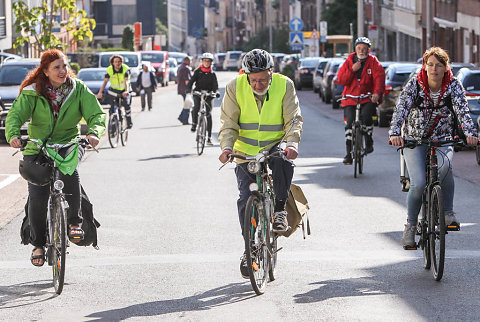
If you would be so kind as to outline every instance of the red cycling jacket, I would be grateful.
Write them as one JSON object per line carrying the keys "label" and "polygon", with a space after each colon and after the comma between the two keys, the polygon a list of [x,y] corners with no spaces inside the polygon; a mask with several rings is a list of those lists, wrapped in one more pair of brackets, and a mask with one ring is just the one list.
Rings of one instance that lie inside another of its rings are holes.
{"label": "red cycling jacket", "polygon": [[[353,60],[356,55],[355,51],[354,53],[350,54],[340,69],[337,76],[337,82],[345,87],[342,94],[357,95],[369,93],[374,94],[378,94],[381,100],[385,90],[385,73],[383,68],[376,57],[369,54],[367,57],[362,73],[360,81],[358,81],[356,74],[357,73],[352,70]],[[357,100],[349,98],[341,101],[343,107],[357,104]],[[360,102],[363,104],[369,102],[371,99],[365,99]]]}

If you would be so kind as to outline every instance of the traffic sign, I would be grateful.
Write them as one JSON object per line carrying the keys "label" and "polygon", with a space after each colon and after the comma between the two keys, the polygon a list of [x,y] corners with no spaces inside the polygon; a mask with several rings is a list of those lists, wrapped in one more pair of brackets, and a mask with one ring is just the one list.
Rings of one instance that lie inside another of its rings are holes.
{"label": "traffic sign", "polygon": [[298,31],[302,30],[304,25],[302,20],[300,18],[294,17],[296,18],[291,19],[289,23],[290,29],[293,31]]}
{"label": "traffic sign", "polygon": [[290,32],[289,35],[290,35],[289,40],[290,38],[290,45],[294,45],[299,44],[303,45],[303,32]]}
{"label": "traffic sign", "polygon": [[295,45],[290,45],[290,50],[293,51],[300,51],[304,49],[304,45],[302,44],[293,44]]}

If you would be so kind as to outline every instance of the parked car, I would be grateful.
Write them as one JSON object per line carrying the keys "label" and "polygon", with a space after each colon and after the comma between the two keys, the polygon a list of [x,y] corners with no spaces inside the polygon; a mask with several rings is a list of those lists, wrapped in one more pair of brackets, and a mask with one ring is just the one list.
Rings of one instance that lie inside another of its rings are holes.
{"label": "parked car", "polygon": [[344,86],[340,84],[337,83],[338,72],[343,64],[345,62],[341,62],[341,63],[338,68],[337,71],[332,79],[331,85],[332,101],[332,107],[333,109],[337,109],[341,107],[341,103],[338,100],[342,97],[343,89],[344,91]]}
{"label": "parked car", "polygon": [[246,54],[246,52],[242,52],[237,62],[237,66],[236,71],[240,71],[241,68],[242,70],[242,63],[243,59]]}
{"label": "parked car", "polygon": [[237,66],[238,60],[239,60],[242,53],[241,51],[227,51],[224,62],[223,63],[223,70],[232,70],[237,71]]}
{"label": "parked car", "polygon": [[296,68],[297,63],[301,57],[301,55],[299,54],[291,54],[289,55],[285,55],[282,60],[280,64],[280,72],[282,73],[284,68],[288,65],[292,65],[295,70]]}
{"label": "parked car", "polygon": [[456,75],[457,79],[461,82],[465,90],[471,116],[473,121],[478,124],[480,113],[480,69],[473,70],[468,68],[461,68]]}
{"label": "parked car", "polygon": [[331,58],[325,58],[321,57],[314,70],[312,78],[313,78],[313,89],[315,93],[320,93],[321,79],[322,81],[324,69],[326,65]]}
{"label": "parked car", "polygon": [[463,68],[471,69],[475,69],[476,68],[474,64],[468,63],[458,63],[454,62],[450,64],[450,67],[454,76],[456,76],[459,70]]}
{"label": "parked car", "polygon": [[403,88],[405,82],[414,70],[422,66],[414,63],[394,63],[389,65],[385,72],[385,91],[382,102],[377,106],[378,114],[378,125],[381,127],[385,127],[389,126],[390,122],[396,102]]}
{"label": "parked car", "polygon": [[4,52],[0,53],[0,65],[7,61],[12,60],[17,60],[22,59],[24,58],[18,55],[7,53],[2,53]]}
{"label": "parked car", "polygon": [[295,71],[294,83],[297,90],[301,90],[304,87],[313,87],[313,72],[317,65],[321,57],[309,57],[300,59],[298,68]]}
{"label": "parked car", "polygon": [[333,58],[329,60],[325,67],[323,77],[321,83],[320,89],[322,100],[327,103],[330,103],[332,98],[331,85],[332,80],[335,75],[339,69],[339,66],[346,60],[343,58]]}
{"label": "parked car", "polygon": [[167,51],[141,51],[141,56],[143,61],[148,61],[152,64],[155,69],[155,75],[159,84],[162,86],[167,86],[170,79],[169,62],[169,57]]}
{"label": "parked car", "polygon": [[182,62],[183,64],[183,59],[188,56],[186,53],[180,52],[170,52],[169,50],[168,55],[168,57],[170,58],[174,58],[176,59],[178,67]]}
{"label": "parked car", "polygon": [[177,81],[177,71],[178,67],[176,59],[172,57],[170,57],[169,60],[169,69],[170,73],[169,78],[170,80],[175,82],[176,85]]}
{"label": "parked car", "polygon": [[218,53],[214,54],[214,66],[216,69],[216,71],[222,71],[224,70],[223,65],[226,55],[226,53]]}
{"label": "parked car", "polygon": [[[97,95],[104,81],[106,72],[106,68],[81,68],[77,76],[77,77],[84,82],[87,87],[96,95]],[[108,104],[105,94],[100,101],[101,104]],[[110,83],[108,82],[104,91],[104,92],[110,87]]]}
{"label": "parked car", "polygon": [[[102,52],[98,53],[99,57],[99,65],[98,67],[102,68],[106,68],[110,66],[110,57],[115,54],[121,55],[124,59],[124,64],[130,67],[131,73],[131,84],[134,84],[138,81],[137,80],[141,67],[141,62],[142,60],[140,52],[122,51],[117,52]],[[133,88],[133,85],[132,86],[132,91],[136,92],[137,96],[139,93],[139,88]]]}
{"label": "parked car", "polygon": [[280,64],[283,58],[286,54],[282,53],[271,53],[272,56],[274,61],[274,72],[280,73],[281,72],[280,68]]}
{"label": "parked car", "polygon": [[[13,59],[5,62],[0,68],[0,96],[3,104],[0,110],[0,140],[5,140],[5,122],[8,112],[12,105],[14,100],[18,97],[20,86],[28,73],[40,64],[40,59],[21,59],[17,60]],[[27,128],[26,124],[22,126],[22,134],[26,133]]]}

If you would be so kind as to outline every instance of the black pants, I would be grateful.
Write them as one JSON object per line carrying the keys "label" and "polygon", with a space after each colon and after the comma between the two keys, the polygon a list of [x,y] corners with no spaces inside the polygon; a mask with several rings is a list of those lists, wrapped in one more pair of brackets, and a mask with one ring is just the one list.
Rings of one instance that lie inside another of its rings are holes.
{"label": "black pants", "polygon": [[[127,123],[131,124],[130,123],[132,122],[131,117],[131,107],[129,103],[130,99],[130,98],[127,97],[126,99],[124,98],[122,98],[121,103],[122,101],[122,106],[123,106],[125,110],[125,114],[127,119]],[[111,107],[110,109],[110,113],[113,113],[114,97],[110,95],[108,95]],[[123,91],[118,91],[111,89],[112,91],[120,93],[123,93]]]}
{"label": "black pants", "polygon": [[[46,243],[46,222],[50,189],[50,185],[40,186],[28,183],[28,190],[29,194],[28,205],[28,215],[31,227],[30,232],[30,243],[36,247],[43,247]],[[69,206],[67,213],[67,218],[68,224],[73,224],[73,225],[82,223],[82,219],[80,209],[80,179],[77,169],[72,175],[65,175],[60,172],[60,178],[64,183],[64,187],[63,191]],[[25,155],[24,160],[30,161],[35,159],[38,156],[32,155]],[[79,159],[83,154],[83,150],[79,147]]]}
{"label": "black pants", "polygon": [[[209,139],[211,137],[212,127],[212,116],[211,118],[212,102],[213,98],[210,97],[205,99],[206,106],[207,130]],[[198,114],[200,109],[201,97],[193,94],[194,106],[192,110],[192,125],[196,126],[198,122]]]}
{"label": "black pants", "polygon": [[[272,169],[273,186],[275,194],[275,211],[280,211],[285,210],[285,206],[288,196],[294,172],[294,168],[292,164],[284,160],[280,157],[275,157],[270,159],[268,164],[270,169]],[[243,237],[245,210],[247,201],[251,193],[249,189],[249,185],[254,182],[256,182],[256,176],[248,172],[247,168],[248,162],[239,164],[235,167],[235,172],[237,179],[237,184],[239,192],[239,197],[237,201],[238,215]],[[272,152],[279,150],[278,144],[276,145],[269,151]]]}
{"label": "black pants", "polygon": [[[363,124],[362,130],[365,137],[366,143],[373,143],[372,135],[373,131],[373,116],[376,112],[376,104],[371,102],[367,102],[369,103],[362,104],[360,110],[360,118]],[[356,108],[357,107],[354,105],[344,107],[345,129],[346,151],[350,154],[352,147],[351,148],[352,139],[352,125],[355,120],[356,112]]]}

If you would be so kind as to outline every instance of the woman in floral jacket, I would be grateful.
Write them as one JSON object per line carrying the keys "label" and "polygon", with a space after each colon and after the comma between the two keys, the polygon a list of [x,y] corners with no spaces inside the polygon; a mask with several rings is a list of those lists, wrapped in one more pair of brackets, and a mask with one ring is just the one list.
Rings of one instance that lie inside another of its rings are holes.
{"label": "woman in floral jacket", "polygon": [[[455,115],[461,125],[469,145],[476,145],[478,141],[476,128],[469,114],[468,105],[463,86],[453,75],[449,67],[449,58],[446,52],[437,46],[426,51],[423,56],[423,65],[417,77],[410,80],[404,88],[394,110],[389,134],[391,143],[395,146],[403,146],[403,139],[401,135],[401,130],[404,123],[404,137],[420,141],[425,138],[437,139],[441,140],[452,136]],[[410,178],[410,189],[407,196],[407,223],[404,230],[402,241],[404,248],[415,247],[415,233],[418,216],[422,203],[422,196],[425,185],[425,155],[429,148],[425,145],[420,145],[413,149],[404,149],[404,155]],[[444,197],[444,205],[445,221],[447,225],[455,224],[460,225],[453,210],[454,184],[452,169],[453,149],[452,145],[439,148],[439,155],[443,155],[443,162],[439,162],[439,177]]]}

